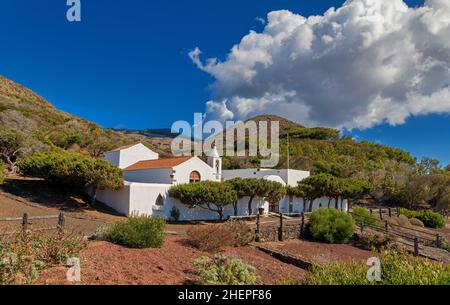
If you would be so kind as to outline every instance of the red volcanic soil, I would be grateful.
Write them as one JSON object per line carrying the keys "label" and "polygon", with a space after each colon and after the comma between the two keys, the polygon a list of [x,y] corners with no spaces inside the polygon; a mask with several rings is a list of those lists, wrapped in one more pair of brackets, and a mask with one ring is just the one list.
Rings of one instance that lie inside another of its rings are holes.
{"label": "red volcanic soil", "polygon": [[[185,238],[169,236],[161,249],[129,249],[106,242],[91,242],[82,255],[81,284],[88,285],[107,285],[111,284],[136,285],[149,284],[153,285],[174,284],[192,284],[199,280],[196,270],[191,261],[202,256],[211,256],[211,254],[199,251],[189,246]],[[230,257],[242,259],[255,267],[262,284],[276,284],[287,278],[301,279],[307,272],[302,269],[279,261],[257,249],[249,246],[240,248],[224,248],[224,254]],[[58,267],[45,270],[41,272],[37,284],[71,284],[66,281],[67,267]]]}
{"label": "red volcanic soil", "polygon": [[374,256],[372,252],[354,247],[346,244],[330,244],[320,243],[302,240],[290,240],[290,241],[271,243],[267,243],[263,244],[265,248],[272,249],[293,257],[297,257],[305,259],[310,262],[314,262],[320,264],[341,261],[365,261],[369,258]]}

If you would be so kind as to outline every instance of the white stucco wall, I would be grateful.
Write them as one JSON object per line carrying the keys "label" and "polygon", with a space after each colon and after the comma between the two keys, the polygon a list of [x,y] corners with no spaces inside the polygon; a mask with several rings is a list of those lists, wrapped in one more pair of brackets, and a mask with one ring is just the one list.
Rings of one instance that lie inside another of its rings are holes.
{"label": "white stucco wall", "polygon": [[237,170],[224,170],[222,173],[224,180],[230,180],[236,178],[244,178],[242,179],[250,178],[263,179],[268,176],[279,176],[283,180],[285,184],[292,186],[297,186],[298,182],[310,176],[310,172],[306,171],[293,170],[281,169],[280,170],[274,169],[241,169]]}
{"label": "white stucco wall", "polygon": [[115,166],[116,166],[120,167],[120,151],[116,151],[112,152],[107,152],[104,157],[109,163]]}
{"label": "white stucco wall", "polygon": [[[167,207],[167,203],[168,199],[167,193],[172,185],[166,184],[151,184],[131,183],[130,204],[130,214],[144,215],[153,216],[159,216],[163,217],[166,215],[165,211]],[[164,199],[164,206],[158,206],[156,203],[160,194]]]}
{"label": "white stucco wall", "polygon": [[[124,171],[124,179],[131,182],[144,183],[153,184],[151,183],[171,184],[186,184],[190,182],[190,175],[194,170],[200,173],[201,179],[203,181],[217,181],[215,172],[210,166],[200,159],[195,157],[179,165],[172,168],[163,168],[147,169],[128,171]],[[171,176],[174,172],[174,183]]]}
{"label": "white stucco wall", "polygon": [[[139,215],[156,216],[163,217],[170,220],[171,216],[171,212],[174,207],[180,211],[180,221],[218,220],[218,213],[198,207],[192,209],[175,199],[168,197],[167,193],[172,185],[168,184],[154,184],[132,183],[127,182],[125,187],[121,190],[117,191],[106,190],[98,192],[98,200],[109,206],[126,217],[134,214]],[[260,198],[255,198],[252,204],[252,215],[256,214],[260,208],[264,208],[266,214],[269,212],[269,204]],[[238,216],[249,216],[248,211],[248,204],[249,198],[243,198],[238,203]],[[292,213],[299,213],[306,212],[302,198],[293,197],[293,208]],[[314,201],[313,207],[313,211],[328,206],[328,198],[322,198]],[[289,196],[286,196],[280,203],[280,212],[285,213],[289,213]],[[232,205],[224,208],[224,219],[234,216],[234,210]],[[157,199],[160,194],[164,199],[164,205],[159,207],[156,203]],[[344,200],[343,210],[347,212],[348,206],[347,201]],[[334,199],[331,205],[334,208]]]}
{"label": "white stucco wall", "polygon": [[[307,212],[309,202],[306,207],[302,198],[292,197],[292,207],[293,205],[292,213],[298,213]],[[312,212],[322,207],[327,209],[329,198],[321,198],[313,201]],[[280,212],[285,213],[290,213],[289,207],[290,197],[286,196],[280,203]],[[341,200],[339,200],[339,209],[348,212],[348,204],[347,200],[343,200],[342,208],[341,205]],[[335,206],[335,200],[333,199],[331,203],[331,207],[334,208]]]}
{"label": "white stucco wall", "polygon": [[[120,190],[116,191],[110,190],[99,190],[97,196],[97,200],[105,204],[124,216],[130,216],[130,209],[129,211],[130,204],[130,184],[126,183],[124,187]],[[87,193],[90,194],[90,190],[87,190]]]}
{"label": "white stucco wall", "polygon": [[286,170],[287,172],[287,185],[294,187],[296,187],[300,181],[301,181],[311,176],[309,171],[291,170]]}
{"label": "white stucco wall", "polygon": [[[165,215],[166,219],[170,219],[170,215],[173,208],[179,209],[180,213],[180,217],[179,221],[219,220],[219,216],[218,213],[204,209],[199,207],[190,209],[189,207],[176,200],[172,198],[167,198],[166,204]],[[244,198],[238,202],[238,216],[248,216],[248,199]],[[260,208],[264,208],[267,214],[269,208],[269,204],[260,199],[255,199],[252,204],[252,210],[256,212]],[[230,205],[225,207],[224,212],[224,219],[228,219],[229,217],[234,216],[234,209],[232,205]]]}
{"label": "white stucco wall", "polygon": [[194,171],[199,172],[201,177],[201,181],[217,181],[217,177],[215,174],[215,170],[202,160],[198,157],[194,157],[186,162],[177,166],[173,168],[175,172],[174,176],[176,180],[176,184],[186,184],[190,182],[190,174]]}
{"label": "white stucco wall", "polygon": [[130,166],[140,161],[149,160],[155,160],[159,159],[159,155],[148,148],[140,143],[133,146],[119,151],[107,152],[104,158],[112,164],[117,166],[122,169]]}

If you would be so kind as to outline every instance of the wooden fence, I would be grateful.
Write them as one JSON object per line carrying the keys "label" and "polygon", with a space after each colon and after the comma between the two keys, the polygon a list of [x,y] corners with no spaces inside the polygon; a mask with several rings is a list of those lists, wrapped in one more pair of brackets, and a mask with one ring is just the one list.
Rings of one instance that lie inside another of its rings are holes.
{"label": "wooden fence", "polygon": [[261,215],[256,215],[255,236],[255,240],[259,242],[262,241],[283,241],[289,239],[300,239],[304,237],[305,229],[308,219],[308,213],[294,214],[286,214],[278,213],[278,220],[268,221],[261,222]]}
{"label": "wooden fence", "polygon": [[[373,224],[374,218],[354,214],[353,212],[348,212],[355,220],[359,234],[364,235],[368,229],[383,233],[387,237],[396,238],[395,242],[412,248],[414,255],[419,257],[421,249],[421,245],[441,248],[442,244],[442,236],[439,234],[435,234],[423,229],[408,227],[395,224],[391,224],[382,216],[387,214],[391,217],[400,215],[400,209],[386,208],[388,209],[378,209],[377,214],[381,215],[379,222],[377,218],[377,224]],[[306,226],[309,220],[310,213],[292,214],[285,214],[279,213],[276,220],[262,221],[262,214],[256,215],[256,223],[254,228],[255,236],[255,241],[259,242],[268,241],[283,241],[289,239],[303,239],[305,235]],[[370,214],[375,214],[373,208]]]}
{"label": "wooden fence", "polygon": [[377,218],[375,225],[374,222],[374,218],[367,217],[363,215],[355,214],[353,212],[349,212],[354,218],[360,234],[362,237],[366,230],[370,229],[386,235],[386,237],[396,238],[395,242],[413,248],[413,252],[415,256],[420,256],[420,245],[441,248],[442,244],[442,236],[439,234],[435,234],[428,231],[416,228],[408,227],[390,223],[381,216],[379,222]]}
{"label": "wooden fence", "polygon": [[[43,232],[45,231],[64,230],[65,222],[65,216],[62,211],[59,215],[41,216],[29,216],[26,212],[22,217],[16,218],[0,218],[0,223],[17,222],[21,223],[21,229],[24,231]],[[47,221],[50,220],[57,220],[57,225],[50,227],[34,228],[33,226],[34,222],[39,221]],[[6,232],[4,233],[0,233],[0,235],[11,235],[16,232]]]}

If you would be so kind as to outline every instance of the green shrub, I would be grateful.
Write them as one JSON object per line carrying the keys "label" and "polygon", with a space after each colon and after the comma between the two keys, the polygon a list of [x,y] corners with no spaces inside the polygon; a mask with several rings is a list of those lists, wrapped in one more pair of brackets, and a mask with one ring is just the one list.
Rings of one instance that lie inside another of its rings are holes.
{"label": "green shrub", "polygon": [[256,284],[258,279],[256,273],[256,269],[252,266],[247,264],[241,260],[228,258],[222,255],[218,255],[213,258],[206,257],[202,257],[193,261],[193,264],[197,267],[201,279],[200,283],[204,285],[252,285]]}
{"label": "green shrub", "polygon": [[223,247],[232,246],[234,245],[234,234],[227,228],[223,225],[206,225],[204,226],[194,226],[187,232],[191,245],[200,250],[215,253],[221,250]]}
{"label": "green shrub", "polygon": [[226,223],[225,226],[229,231],[233,233],[234,246],[239,247],[248,245],[250,243],[254,240],[254,232],[250,226],[244,221],[238,220],[231,220]]}
{"label": "green shrub", "polygon": [[165,236],[165,229],[166,223],[163,218],[155,218],[144,216],[132,216],[126,220],[117,222],[109,226],[104,233],[106,240],[129,248],[136,248],[140,249],[147,248],[160,248],[164,244]]}
{"label": "green shrub", "polygon": [[409,218],[415,218],[423,222],[424,225],[429,228],[444,228],[446,223],[446,221],[445,217],[438,213],[432,211],[426,210],[428,211],[413,211],[405,209],[401,209],[401,214]]}
{"label": "green shrub", "polygon": [[351,216],[337,209],[319,209],[311,214],[308,226],[308,231],[313,239],[329,243],[347,243],[354,234],[355,229],[355,225]]}
{"label": "green shrub", "polygon": [[381,282],[368,282],[367,275],[368,268],[364,262],[351,262],[347,263],[339,262],[321,266],[314,266],[301,283],[307,285],[410,285],[450,285],[450,267],[442,264],[419,258],[416,258],[406,253],[394,250],[386,250],[382,252],[380,259],[381,263]]}
{"label": "green shrub", "polygon": [[61,149],[55,149],[48,152],[35,154],[19,161],[18,165],[21,171],[24,175],[46,179],[47,182],[65,187],[71,190],[82,190],[88,187],[91,187],[91,201],[94,205],[98,190],[107,189],[118,190],[124,186],[122,170],[103,159],[97,159],[65,151]]}
{"label": "green shrub", "polygon": [[356,206],[352,208],[353,212],[352,216],[355,221],[355,222],[359,223],[363,222],[366,224],[373,225],[371,226],[378,225],[379,221],[377,217],[369,212],[366,208]]}
{"label": "green shrub", "polygon": [[4,181],[5,177],[5,172],[4,172],[5,170],[3,161],[0,160],[0,183],[1,185]]}

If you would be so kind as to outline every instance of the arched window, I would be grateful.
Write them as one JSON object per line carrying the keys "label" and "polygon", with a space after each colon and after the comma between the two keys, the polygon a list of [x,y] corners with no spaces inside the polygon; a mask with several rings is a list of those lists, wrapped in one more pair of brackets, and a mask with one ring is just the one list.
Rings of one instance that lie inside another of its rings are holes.
{"label": "arched window", "polygon": [[163,206],[164,204],[164,199],[162,195],[160,193],[156,200],[156,205],[159,206]]}
{"label": "arched window", "polygon": [[193,171],[192,173],[191,171],[190,178],[190,183],[196,183],[201,181],[201,176],[199,172],[195,171]]}

